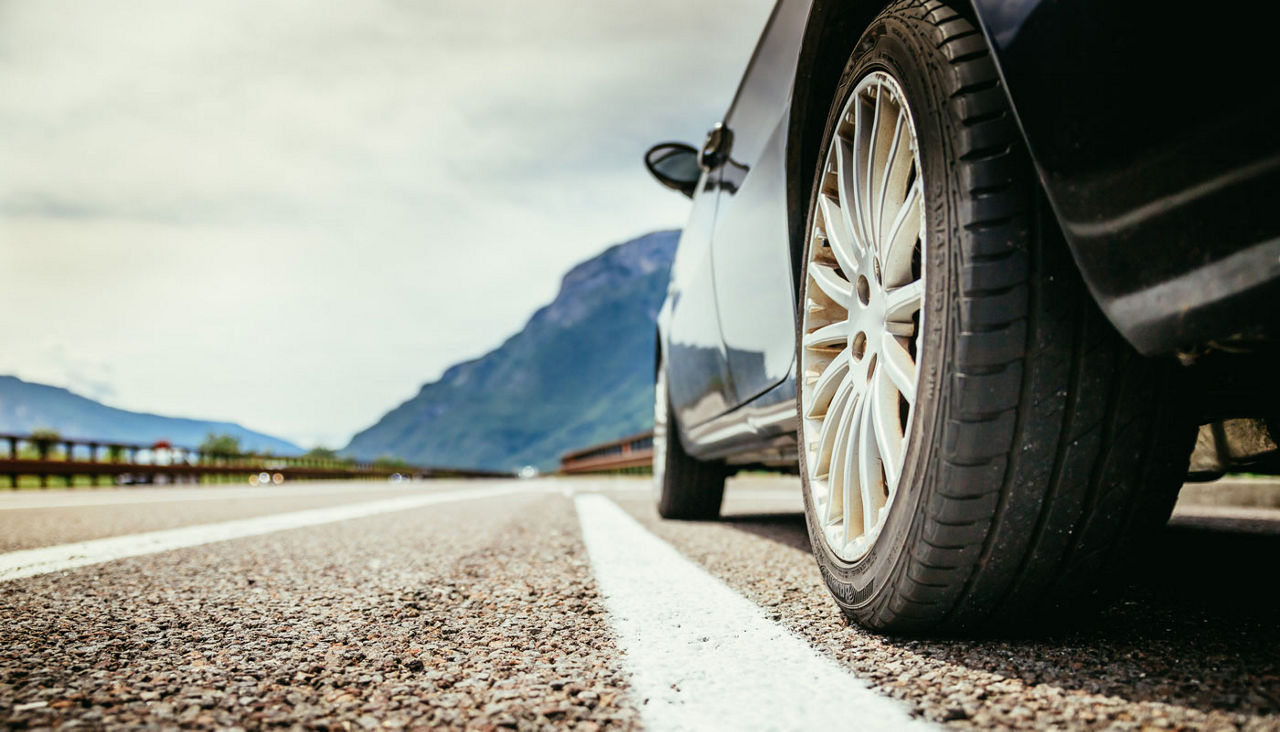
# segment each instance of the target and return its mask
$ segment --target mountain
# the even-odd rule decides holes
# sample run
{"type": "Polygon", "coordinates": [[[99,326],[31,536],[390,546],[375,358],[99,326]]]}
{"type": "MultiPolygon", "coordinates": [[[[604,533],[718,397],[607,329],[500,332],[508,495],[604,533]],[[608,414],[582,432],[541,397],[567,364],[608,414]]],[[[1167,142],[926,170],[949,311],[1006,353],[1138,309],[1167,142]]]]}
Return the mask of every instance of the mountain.
{"type": "Polygon", "coordinates": [[[646,430],[652,426],[655,320],[665,294],[679,231],[659,231],[613,247],[568,271],[553,302],[537,311],[521,331],[484,357],[451,366],[438,381],[424,385],[416,396],[392,410],[371,427],[355,435],[343,452],[364,459],[390,454],[421,465],[510,471],[529,464],[545,470],[555,468],[562,452],[646,430]]]}
{"type": "Polygon", "coordinates": [[[91,438],[141,444],[150,444],[164,439],[177,446],[198,447],[209,433],[229,434],[238,438],[242,447],[249,451],[262,451],[280,455],[294,455],[303,452],[298,446],[284,440],[250,430],[234,423],[170,417],[113,408],[62,388],[24,381],[13,376],[0,376],[0,432],[27,433],[40,428],[51,428],[68,438],[91,438]]]}

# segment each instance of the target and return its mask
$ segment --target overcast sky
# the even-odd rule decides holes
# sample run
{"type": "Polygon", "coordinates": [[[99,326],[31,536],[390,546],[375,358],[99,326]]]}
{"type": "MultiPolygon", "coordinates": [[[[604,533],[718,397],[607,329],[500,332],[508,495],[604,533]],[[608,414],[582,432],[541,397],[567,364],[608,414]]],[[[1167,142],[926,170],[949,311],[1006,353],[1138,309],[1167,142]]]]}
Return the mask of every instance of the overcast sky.
{"type": "Polygon", "coordinates": [[[0,3],[0,306],[4,318],[0,372],[65,387],[123,408],[234,421],[308,445],[338,446],[457,361],[481,355],[518,330],[536,307],[552,299],[564,270],[613,243],[685,221],[688,201],[651,183],[638,160],[650,143],[671,138],[695,142],[724,113],[773,0],[518,0],[207,1],[101,2],[28,0],[0,3]]]}

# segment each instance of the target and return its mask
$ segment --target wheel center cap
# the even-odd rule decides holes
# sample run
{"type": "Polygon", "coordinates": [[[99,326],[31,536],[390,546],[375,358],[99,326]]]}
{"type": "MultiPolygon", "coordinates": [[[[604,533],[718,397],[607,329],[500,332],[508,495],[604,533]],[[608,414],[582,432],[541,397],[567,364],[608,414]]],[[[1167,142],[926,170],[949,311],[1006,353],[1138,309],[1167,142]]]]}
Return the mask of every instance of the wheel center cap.
{"type": "Polygon", "coordinates": [[[853,296],[850,309],[850,330],[848,336],[848,344],[855,361],[866,361],[875,353],[880,338],[886,329],[885,312],[885,301],[879,263],[873,256],[868,255],[859,263],[858,274],[853,280],[853,296]]]}

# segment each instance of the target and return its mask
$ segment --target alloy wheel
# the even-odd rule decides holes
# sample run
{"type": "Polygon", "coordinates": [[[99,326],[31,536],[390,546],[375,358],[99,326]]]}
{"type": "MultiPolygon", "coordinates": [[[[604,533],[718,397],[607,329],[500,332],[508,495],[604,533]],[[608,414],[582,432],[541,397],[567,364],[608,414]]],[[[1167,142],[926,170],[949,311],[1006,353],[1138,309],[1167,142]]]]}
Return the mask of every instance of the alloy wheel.
{"type": "Polygon", "coordinates": [[[826,154],[823,175],[814,201],[804,288],[800,345],[802,430],[811,503],[829,548],[838,558],[851,563],[865,556],[882,530],[902,477],[916,399],[924,296],[924,190],[912,114],[898,81],[884,71],[872,71],[858,82],[844,107],[826,154]]]}
{"type": "Polygon", "coordinates": [[[655,382],[654,421],[652,444],[654,489],[657,495],[661,495],[666,465],[666,459],[668,424],[668,410],[665,368],[660,363],[655,382]]]}

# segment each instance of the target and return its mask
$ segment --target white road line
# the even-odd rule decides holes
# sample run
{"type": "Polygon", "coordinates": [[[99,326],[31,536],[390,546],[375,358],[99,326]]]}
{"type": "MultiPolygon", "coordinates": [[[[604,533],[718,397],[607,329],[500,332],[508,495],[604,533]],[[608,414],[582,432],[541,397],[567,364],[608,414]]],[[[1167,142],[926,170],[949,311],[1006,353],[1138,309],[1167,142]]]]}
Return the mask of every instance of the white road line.
{"type": "MultiPolygon", "coordinates": [[[[238,486],[234,485],[126,488],[29,490],[11,493],[0,493],[0,510],[80,508],[84,507],[140,504],[290,498],[350,494],[358,500],[355,486],[349,480],[339,483],[309,482],[290,485],[263,487],[238,486]]],[[[425,490],[422,483],[388,484],[373,484],[373,490],[415,493],[425,490]]]]}
{"type": "MultiPolygon", "coordinates": [[[[356,485],[349,481],[309,482],[277,486],[219,485],[115,488],[60,488],[6,492],[0,486],[0,512],[33,509],[54,509],[141,504],[250,500],[347,495],[358,501],[360,497],[355,491],[356,485]]],[[[523,485],[555,486],[563,493],[570,493],[580,489],[645,492],[650,490],[649,483],[631,478],[595,479],[546,477],[531,481],[522,481],[523,485]]],[[[461,484],[473,486],[510,482],[514,479],[434,479],[430,481],[394,484],[363,483],[358,485],[380,492],[397,492],[411,494],[457,487],[461,484]]]]}
{"type": "Polygon", "coordinates": [[[440,503],[487,498],[515,493],[546,493],[546,489],[533,486],[512,486],[508,485],[455,490],[358,503],[157,531],[51,546],[0,554],[0,582],[6,581],[120,559],[286,530],[414,509],[440,503]]]}
{"type": "Polygon", "coordinates": [[[589,558],[647,725],[656,729],[725,729],[744,730],[848,728],[862,730],[931,729],[931,725],[910,717],[905,707],[875,691],[779,625],[767,619],[758,607],[679,553],[673,547],[649,532],[613,502],[602,495],[578,495],[575,501],[589,558]]]}

